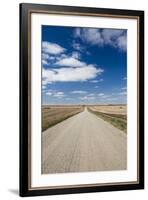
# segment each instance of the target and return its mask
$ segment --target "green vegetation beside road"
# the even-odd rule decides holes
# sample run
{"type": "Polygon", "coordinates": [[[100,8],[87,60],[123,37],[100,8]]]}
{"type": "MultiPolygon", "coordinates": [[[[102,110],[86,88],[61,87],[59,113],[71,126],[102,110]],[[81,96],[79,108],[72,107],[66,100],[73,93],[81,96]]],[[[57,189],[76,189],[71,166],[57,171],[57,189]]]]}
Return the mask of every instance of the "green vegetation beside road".
{"type": "Polygon", "coordinates": [[[126,118],[128,118],[124,115],[114,114],[99,112],[100,111],[95,111],[88,107],[88,111],[89,111],[99,117],[108,122],[117,128],[125,132],[126,134],[127,130],[127,122],[126,118]]]}

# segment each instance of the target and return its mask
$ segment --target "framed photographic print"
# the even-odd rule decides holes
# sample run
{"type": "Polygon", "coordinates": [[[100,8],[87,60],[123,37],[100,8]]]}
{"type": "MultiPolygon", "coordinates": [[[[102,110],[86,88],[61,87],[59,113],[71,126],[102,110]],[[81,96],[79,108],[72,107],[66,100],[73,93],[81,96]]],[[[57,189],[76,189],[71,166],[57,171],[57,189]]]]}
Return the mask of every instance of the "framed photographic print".
{"type": "Polygon", "coordinates": [[[96,8],[30,4],[29,4],[21,4],[20,9],[20,196],[47,195],[91,192],[142,189],[144,188],[144,12],[140,11],[96,8]]]}

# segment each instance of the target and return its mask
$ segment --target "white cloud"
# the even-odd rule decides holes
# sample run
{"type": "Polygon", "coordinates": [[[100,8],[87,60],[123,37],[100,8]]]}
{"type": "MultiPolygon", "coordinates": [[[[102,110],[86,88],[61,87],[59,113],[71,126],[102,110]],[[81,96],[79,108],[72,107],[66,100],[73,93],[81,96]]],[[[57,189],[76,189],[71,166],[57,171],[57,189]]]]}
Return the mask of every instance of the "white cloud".
{"type": "Polygon", "coordinates": [[[86,94],[88,92],[86,91],[76,90],[78,91],[73,91],[70,93],[75,94],[86,94]]]}
{"type": "Polygon", "coordinates": [[[65,54],[61,54],[59,55],[58,55],[55,57],[57,61],[61,60],[61,59],[69,57],[65,54]]]}
{"type": "Polygon", "coordinates": [[[56,92],[52,95],[55,97],[59,98],[63,98],[65,96],[63,92],[56,92]]]}
{"type": "Polygon", "coordinates": [[[47,42],[48,41],[43,41],[42,44],[42,49],[43,53],[56,55],[59,54],[63,53],[66,49],[55,43],[47,42]]]}
{"type": "Polygon", "coordinates": [[[49,59],[50,56],[46,53],[42,53],[42,59],[45,60],[49,59]]]}
{"type": "Polygon", "coordinates": [[[91,93],[87,95],[87,96],[91,97],[96,95],[93,93],[91,93]]]}
{"type": "Polygon", "coordinates": [[[44,85],[42,85],[42,89],[46,89],[46,86],[44,85]]]}
{"type": "Polygon", "coordinates": [[[126,87],[122,87],[124,88],[121,88],[121,91],[117,93],[112,93],[112,96],[126,96],[127,94],[127,90],[126,92],[127,88],[126,87]]]}
{"type": "Polygon", "coordinates": [[[75,37],[80,37],[81,35],[81,29],[80,28],[76,28],[75,31],[75,37]]]}
{"type": "Polygon", "coordinates": [[[127,94],[127,92],[125,91],[121,92],[118,94],[121,95],[126,96],[127,94]]]}
{"type": "Polygon", "coordinates": [[[107,94],[109,95],[105,94],[107,95],[100,96],[105,99],[111,97],[111,95],[107,94]]]}
{"type": "Polygon", "coordinates": [[[76,59],[80,59],[80,53],[76,51],[75,50],[72,54],[72,57],[76,59]]]}
{"type": "Polygon", "coordinates": [[[111,29],[103,29],[102,34],[103,39],[104,37],[104,42],[107,44],[114,44],[112,45],[116,44],[116,39],[117,41],[120,36],[121,38],[121,35],[125,32],[123,30],[111,29]]]}
{"type": "Polygon", "coordinates": [[[61,53],[60,58],[66,58],[68,56],[66,54],[62,54],[61,53]]]}
{"type": "Polygon", "coordinates": [[[75,37],[78,37],[82,39],[82,40],[87,42],[88,43],[92,44],[92,45],[96,44],[100,44],[100,45],[104,43],[103,38],[102,39],[100,31],[97,31],[100,29],[88,28],[76,28],[75,31],[75,37]]]}
{"type": "Polygon", "coordinates": [[[127,45],[127,38],[124,34],[123,36],[120,36],[117,40],[117,46],[120,47],[118,48],[123,50],[126,51],[127,45]]]}
{"type": "Polygon", "coordinates": [[[121,50],[126,51],[127,45],[127,37],[124,30],[107,29],[106,29],[105,28],[102,32],[104,39],[104,43],[112,46],[121,50]]]}
{"type": "Polygon", "coordinates": [[[104,81],[102,77],[101,79],[97,80],[92,80],[89,82],[94,83],[103,82],[104,81]]]}
{"type": "Polygon", "coordinates": [[[65,97],[64,96],[64,95],[55,94],[54,97],[61,98],[65,97]]]}
{"type": "Polygon", "coordinates": [[[99,88],[99,86],[95,86],[94,88],[99,88]]]}
{"type": "Polygon", "coordinates": [[[65,96],[64,92],[59,91],[55,91],[49,90],[51,91],[46,92],[46,95],[55,97],[59,98],[63,98],[65,96]]]}
{"type": "Polygon", "coordinates": [[[82,51],[83,49],[83,48],[79,43],[73,42],[72,46],[75,50],[82,51]]]}
{"type": "Polygon", "coordinates": [[[104,96],[104,93],[99,93],[98,96],[100,97],[104,96]]]}
{"type": "Polygon", "coordinates": [[[56,94],[60,95],[64,95],[64,92],[56,92],[56,94]]]}
{"type": "Polygon", "coordinates": [[[44,65],[48,65],[48,61],[47,60],[43,60],[42,58],[42,64],[44,65]]]}
{"type": "Polygon", "coordinates": [[[66,57],[68,58],[64,58],[56,62],[56,65],[62,66],[75,67],[81,67],[85,66],[85,63],[80,61],[76,58],[72,57],[66,57]]]}
{"type": "Polygon", "coordinates": [[[49,59],[50,60],[54,60],[57,59],[53,56],[50,56],[49,59]]]}
{"type": "Polygon", "coordinates": [[[114,97],[112,98],[107,98],[106,101],[115,101],[119,99],[115,97],[114,97]]]}
{"type": "Polygon", "coordinates": [[[74,34],[74,36],[79,38],[83,41],[88,43],[92,45],[98,45],[100,46],[109,45],[124,51],[126,51],[127,45],[127,39],[126,35],[125,30],[111,29],[106,29],[88,28],[76,28],[74,34]]]}
{"type": "Polygon", "coordinates": [[[45,78],[43,78],[42,81],[42,87],[47,85],[48,83],[47,79],[45,78]]]}
{"type": "Polygon", "coordinates": [[[97,81],[99,82],[103,82],[105,80],[102,78],[97,81]]]}
{"type": "Polygon", "coordinates": [[[86,101],[90,100],[94,100],[96,98],[93,96],[85,96],[83,97],[79,97],[80,100],[88,100],[86,101]]]}
{"type": "Polygon", "coordinates": [[[43,43],[42,41],[42,64],[45,65],[49,65],[50,62],[52,62],[58,58],[57,55],[60,56],[62,57],[60,58],[63,58],[65,54],[62,53],[67,49],[65,49],[59,45],[57,44],[44,41],[43,43]]]}
{"type": "Polygon", "coordinates": [[[54,93],[51,92],[46,92],[46,95],[50,96],[54,93]]]}
{"type": "Polygon", "coordinates": [[[43,79],[43,83],[44,85],[52,82],[57,82],[57,81],[61,82],[76,81],[86,81],[92,79],[94,79],[97,75],[102,74],[104,70],[100,68],[97,68],[92,65],[86,65],[88,66],[80,67],[76,67],[78,68],[73,67],[56,69],[44,69],[44,67],[42,73],[43,79]]]}
{"type": "Polygon", "coordinates": [[[42,64],[44,65],[48,65],[49,63],[49,59],[51,61],[57,59],[55,57],[50,55],[46,53],[42,53],[42,64]]]}
{"type": "Polygon", "coordinates": [[[92,83],[98,83],[98,80],[91,80],[93,81],[89,81],[92,83]]]}
{"type": "Polygon", "coordinates": [[[122,90],[127,90],[127,87],[123,87],[123,88],[120,89],[122,90]]]}

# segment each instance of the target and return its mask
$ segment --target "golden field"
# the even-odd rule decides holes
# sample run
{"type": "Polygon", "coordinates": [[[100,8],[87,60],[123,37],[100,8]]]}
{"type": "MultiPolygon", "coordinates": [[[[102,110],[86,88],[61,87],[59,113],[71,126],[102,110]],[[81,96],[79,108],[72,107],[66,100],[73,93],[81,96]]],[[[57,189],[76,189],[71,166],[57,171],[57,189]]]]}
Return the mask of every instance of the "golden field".
{"type": "Polygon", "coordinates": [[[113,114],[126,115],[127,111],[127,106],[125,105],[99,105],[95,106],[91,106],[93,110],[99,111],[104,113],[113,114]]]}
{"type": "Polygon", "coordinates": [[[68,105],[64,106],[66,105],[43,105],[42,108],[42,131],[43,131],[52,126],[70,117],[83,111],[84,110],[84,106],[68,105]]]}
{"type": "Polygon", "coordinates": [[[88,110],[104,120],[108,122],[117,128],[125,132],[127,132],[127,106],[125,105],[96,105],[92,106],[94,105],[88,107],[88,110]]]}
{"type": "Polygon", "coordinates": [[[99,117],[108,122],[117,128],[125,132],[127,132],[127,106],[125,105],[43,105],[42,108],[42,131],[43,131],[56,124],[85,110],[83,109],[86,107],[88,111],[94,114],[99,117]]]}

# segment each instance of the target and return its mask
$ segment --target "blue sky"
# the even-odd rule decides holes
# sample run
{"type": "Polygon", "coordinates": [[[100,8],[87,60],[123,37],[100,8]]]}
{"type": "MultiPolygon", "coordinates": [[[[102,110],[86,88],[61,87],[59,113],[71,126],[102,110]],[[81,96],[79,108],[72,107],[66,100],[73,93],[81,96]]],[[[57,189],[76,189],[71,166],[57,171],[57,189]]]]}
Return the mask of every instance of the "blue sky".
{"type": "Polygon", "coordinates": [[[122,29],[84,28],[76,27],[42,26],[42,98],[42,104],[109,104],[126,103],[127,95],[127,31],[122,29]]]}

